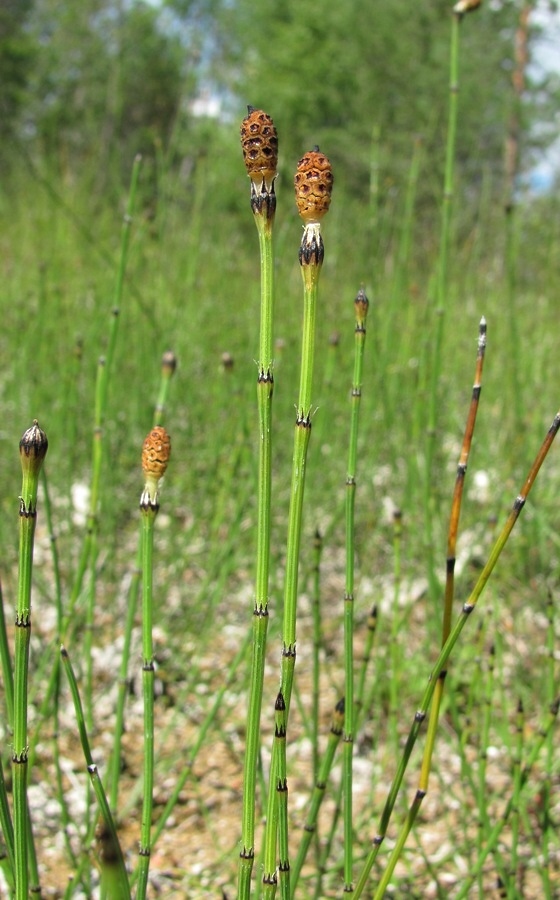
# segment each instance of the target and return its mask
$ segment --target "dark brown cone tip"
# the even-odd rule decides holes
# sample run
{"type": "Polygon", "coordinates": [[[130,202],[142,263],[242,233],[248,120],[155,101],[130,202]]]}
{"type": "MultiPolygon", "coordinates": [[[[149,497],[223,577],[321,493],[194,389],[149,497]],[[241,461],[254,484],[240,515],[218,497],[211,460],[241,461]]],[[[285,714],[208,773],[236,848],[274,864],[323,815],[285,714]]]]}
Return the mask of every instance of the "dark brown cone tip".
{"type": "Polygon", "coordinates": [[[299,160],[294,181],[295,187],[296,203],[299,215],[307,223],[319,221],[328,211],[330,205],[333,183],[333,175],[330,160],[316,147],[307,153],[299,160]]]}
{"type": "Polygon", "coordinates": [[[248,106],[248,114],[242,121],[240,132],[243,155],[246,168],[250,178],[260,184],[264,182],[268,191],[272,190],[272,185],[277,173],[278,153],[278,140],[276,128],[271,117],[262,110],[248,106]]]}
{"type": "Polygon", "coordinates": [[[163,372],[169,375],[173,375],[176,369],[177,363],[177,359],[175,353],[170,350],[164,352],[162,356],[161,364],[163,372]]]}
{"type": "Polygon", "coordinates": [[[46,434],[39,426],[37,420],[34,420],[33,425],[25,431],[19,443],[20,457],[23,465],[29,468],[35,468],[39,470],[47,452],[48,446],[48,440],[46,434]]]}
{"type": "Polygon", "coordinates": [[[362,325],[365,321],[367,316],[369,305],[369,301],[364,289],[360,288],[354,302],[357,321],[362,325]]]}

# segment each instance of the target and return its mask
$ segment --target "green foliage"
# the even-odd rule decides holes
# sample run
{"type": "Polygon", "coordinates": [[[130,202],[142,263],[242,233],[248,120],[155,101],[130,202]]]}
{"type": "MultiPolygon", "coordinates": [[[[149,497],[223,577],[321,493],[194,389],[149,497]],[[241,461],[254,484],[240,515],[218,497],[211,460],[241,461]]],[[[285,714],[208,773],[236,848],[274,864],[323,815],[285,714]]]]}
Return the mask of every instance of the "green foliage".
{"type": "MultiPolygon", "coordinates": [[[[387,3],[363,3],[359,0],[325,5],[310,14],[295,0],[285,2],[240,0],[224,12],[225,48],[231,62],[231,78],[236,95],[272,111],[283,136],[281,148],[284,165],[291,165],[301,152],[316,143],[328,148],[335,165],[355,193],[365,197],[369,189],[374,137],[379,141],[384,180],[381,186],[384,199],[405,179],[414,138],[420,135],[432,164],[423,179],[421,199],[433,202],[439,191],[443,161],[440,150],[445,134],[448,90],[444,75],[448,70],[449,32],[452,4],[444,0],[428,4],[404,0],[387,3]]],[[[508,111],[516,6],[512,4],[486,4],[462,25],[460,80],[461,127],[458,143],[458,167],[468,188],[481,178],[481,157],[485,168],[495,173],[501,170],[508,111]]]]}
{"type": "Polygon", "coordinates": [[[167,142],[185,90],[190,82],[180,38],[162,28],[160,11],[147,3],[115,4],[106,0],[92,0],[79,4],[61,4],[48,0],[38,0],[31,21],[32,35],[35,41],[33,70],[28,92],[26,113],[27,127],[33,130],[41,154],[73,174],[87,162],[97,160],[100,177],[115,168],[126,178],[136,152],[154,152],[154,144],[167,142]]]}
{"type": "MultiPolygon", "coordinates": [[[[29,64],[32,53],[32,44],[24,28],[31,4],[31,0],[5,0],[0,8],[0,120],[5,134],[9,131],[18,112],[24,96],[24,90],[27,80],[29,64]]],[[[3,158],[6,153],[6,146],[0,143],[0,152],[3,158]]]]}

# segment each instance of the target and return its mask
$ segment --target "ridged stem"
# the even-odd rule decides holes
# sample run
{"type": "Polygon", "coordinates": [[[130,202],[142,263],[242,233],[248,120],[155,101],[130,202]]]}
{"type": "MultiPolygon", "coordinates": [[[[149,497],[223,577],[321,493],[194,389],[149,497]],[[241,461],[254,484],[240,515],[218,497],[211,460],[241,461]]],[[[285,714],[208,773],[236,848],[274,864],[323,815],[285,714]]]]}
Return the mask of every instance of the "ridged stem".
{"type": "MultiPolygon", "coordinates": [[[[355,890],[355,896],[360,897],[386,835],[388,826],[409,760],[421,727],[425,719],[439,679],[467,621],[474,610],[523,508],[543,462],[547,455],[560,427],[560,411],[555,417],[539,450],[520,492],[514,502],[509,515],[499,535],[468,599],[463,605],[462,611],[439,654],[412,725],[382,813],[379,830],[373,840],[373,847],[367,858],[355,890]]],[[[393,852],[397,858],[404,845],[404,840],[412,825],[423,797],[422,791],[419,789],[393,852]]],[[[392,873],[391,861],[373,896],[375,900],[381,900],[392,873]]]]}
{"type": "MultiPolygon", "coordinates": [[[[126,617],[122,655],[119,670],[119,679],[115,718],[115,732],[110,765],[110,806],[112,813],[116,814],[118,802],[118,795],[121,759],[122,736],[124,729],[124,714],[128,683],[128,673],[132,636],[142,572],[142,535],[140,533],[136,555],[136,564],[132,574],[126,605],[126,617]]],[[[155,405],[153,421],[154,426],[163,424],[166,405],[170,382],[175,370],[176,362],[173,354],[168,352],[163,355],[157,400],[155,405]]]]}
{"type": "Polygon", "coordinates": [[[130,889],[123,856],[104,788],[92,757],[83,709],[78,686],[70,659],[64,646],[61,646],[61,658],[68,680],[74,705],[80,740],[89,776],[101,815],[101,822],[98,828],[98,837],[100,849],[100,856],[102,887],[108,897],[130,900],[130,889]]]}
{"type": "Polygon", "coordinates": [[[355,718],[354,691],[354,590],[355,561],[354,530],[359,417],[368,302],[364,291],[360,290],[355,301],[356,312],[354,370],[351,397],[351,412],[350,435],[346,484],[345,537],[346,562],[345,573],[344,616],[345,702],[345,716],[343,742],[344,827],[344,895],[353,895],[352,869],[353,849],[353,812],[352,797],[353,777],[352,764],[355,718]]]}
{"type": "Polygon", "coordinates": [[[86,526],[86,534],[69,603],[69,608],[65,625],[65,631],[72,618],[75,605],[81,592],[84,575],[91,563],[92,537],[97,530],[99,510],[101,475],[103,455],[103,433],[107,404],[109,382],[111,377],[118,332],[118,328],[130,239],[132,220],[135,204],[141,164],[141,157],[137,156],[134,161],[126,209],[123,219],[120,252],[111,315],[107,352],[105,358],[99,360],[97,378],[92,453],[92,471],[90,503],[86,526]]]}
{"type": "Polygon", "coordinates": [[[273,340],[273,304],[274,298],[273,267],[274,263],[272,231],[274,218],[274,203],[252,207],[259,238],[261,283],[260,325],[257,396],[259,439],[257,497],[257,519],[255,593],[252,624],[253,639],[247,717],[246,743],[244,761],[244,785],[242,815],[242,845],[239,864],[238,898],[250,897],[250,886],[254,857],[256,787],[265,660],[268,625],[268,602],[270,557],[272,440],[271,430],[273,389],[274,385],[272,352],[273,340]]]}
{"type": "Polygon", "coordinates": [[[424,484],[425,548],[431,599],[436,600],[438,589],[438,584],[434,566],[433,543],[433,499],[431,493],[433,482],[433,466],[436,438],[436,430],[445,314],[448,303],[448,268],[451,218],[454,187],[454,165],[458,111],[459,73],[459,29],[461,16],[455,13],[452,18],[450,60],[448,121],[439,252],[436,289],[435,336],[431,366],[426,444],[426,462],[424,484]]]}
{"type": "MultiPolygon", "coordinates": [[[[300,259],[304,290],[304,301],[302,335],[302,349],[299,392],[295,426],[287,541],[282,632],[281,683],[280,691],[286,705],[286,721],[288,721],[296,656],[296,629],[297,599],[303,504],[307,453],[311,429],[311,396],[315,338],[315,327],[318,283],[324,252],[319,225],[312,225],[305,228],[300,251],[300,259]]],[[[276,845],[277,809],[272,816],[267,817],[265,843],[269,850],[276,845]]],[[[268,804],[274,803],[276,781],[278,777],[275,755],[273,751],[269,779],[269,796],[274,795],[268,804]]],[[[265,864],[263,884],[276,878],[275,873],[265,864]]],[[[268,866],[272,865],[270,852],[267,856],[268,866]]]]}
{"type": "MultiPolygon", "coordinates": [[[[479,876],[490,853],[494,851],[498,844],[500,836],[508,820],[513,808],[513,797],[511,797],[504,811],[489,835],[484,849],[479,855],[469,872],[464,878],[455,900],[463,900],[468,896],[473,884],[479,876]]],[[[533,768],[539,756],[544,745],[551,739],[558,715],[560,704],[560,698],[556,698],[550,705],[546,723],[539,731],[532,747],[527,756],[527,761],[521,773],[520,780],[520,791],[525,789],[533,768]]]]}
{"type": "Polygon", "coordinates": [[[153,551],[154,525],[158,510],[157,500],[153,501],[144,493],[141,504],[142,595],[142,672],[144,719],[144,734],[143,795],[137,881],[137,900],[143,900],[146,896],[151,848],[151,824],[153,804],[154,764],[154,670],[153,647],[153,551]]]}
{"type": "MultiPolygon", "coordinates": [[[[31,831],[27,802],[28,758],[28,738],[27,729],[28,707],[28,678],[31,625],[31,596],[34,540],[37,510],[37,497],[40,471],[48,446],[46,435],[39,429],[37,421],[25,432],[20,442],[20,456],[22,467],[22,484],[19,514],[19,555],[17,603],[15,623],[13,697],[13,732],[12,755],[14,857],[15,871],[15,900],[27,900],[29,888],[29,855],[31,831]]],[[[31,890],[39,890],[38,884],[32,884],[31,890]]]]}
{"type": "Polygon", "coordinates": [[[305,861],[311,840],[316,833],[317,821],[320,808],[325,795],[327,782],[330,775],[336,750],[339,744],[343,729],[345,704],[342,698],[337,704],[333,713],[328,741],[322,762],[315,776],[315,781],[303,833],[300,839],[298,853],[291,872],[291,879],[290,896],[294,900],[295,893],[302,867],[305,861]]]}

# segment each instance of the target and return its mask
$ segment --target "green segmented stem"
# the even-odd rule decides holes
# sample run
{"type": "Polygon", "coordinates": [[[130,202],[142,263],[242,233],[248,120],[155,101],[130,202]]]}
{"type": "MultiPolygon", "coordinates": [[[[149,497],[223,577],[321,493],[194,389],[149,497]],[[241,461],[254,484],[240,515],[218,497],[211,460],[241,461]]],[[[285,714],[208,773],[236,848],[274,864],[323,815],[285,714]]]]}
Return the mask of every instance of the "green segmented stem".
{"type": "MultiPolygon", "coordinates": [[[[28,711],[28,678],[31,623],[31,596],[34,540],[37,510],[37,496],[40,471],[48,446],[46,435],[39,429],[37,421],[25,432],[20,442],[20,456],[22,467],[22,485],[19,514],[19,560],[17,605],[15,623],[13,693],[13,733],[12,766],[13,792],[13,850],[15,870],[15,900],[27,900],[29,888],[29,856],[31,848],[31,828],[27,803],[28,757],[27,717],[28,711]]],[[[39,889],[36,883],[30,887],[35,891],[39,889]]]]}
{"type": "Polygon", "coordinates": [[[320,808],[325,795],[326,787],[333,763],[336,750],[339,744],[343,729],[345,702],[342,698],[337,704],[333,713],[328,741],[324,756],[316,778],[310,801],[309,809],[295,862],[291,874],[291,884],[290,895],[293,900],[303,864],[306,858],[309,846],[316,831],[317,821],[320,808]]]}
{"type": "MultiPolygon", "coordinates": [[[[300,259],[304,290],[304,297],[302,350],[299,393],[295,427],[287,540],[282,637],[281,680],[281,691],[286,709],[286,723],[288,720],[296,655],[296,629],[297,597],[302,518],[307,452],[311,429],[311,396],[315,339],[315,329],[318,282],[323,259],[324,250],[319,226],[315,224],[306,226],[300,249],[300,259]]],[[[267,820],[265,839],[267,862],[265,866],[265,876],[273,877],[270,864],[272,848],[276,848],[278,816],[275,787],[278,779],[277,758],[273,748],[269,780],[269,813],[267,820]]]]}
{"type": "Polygon", "coordinates": [[[154,670],[153,647],[153,551],[154,525],[158,510],[157,498],[152,499],[146,491],[141,502],[142,594],[142,673],[144,716],[144,749],[142,814],[137,879],[137,900],[143,900],[146,896],[151,848],[151,824],[153,804],[154,766],[154,670]]]}
{"type": "MultiPolygon", "coordinates": [[[[119,682],[115,718],[115,732],[110,767],[110,809],[116,814],[118,799],[119,779],[121,767],[121,756],[122,736],[124,728],[124,711],[127,693],[127,681],[133,628],[142,573],[142,535],[140,535],[136,557],[136,563],[131,579],[126,606],[127,610],[124,634],[123,651],[119,671],[119,682]]],[[[164,417],[170,382],[175,370],[175,357],[168,352],[163,355],[157,400],[155,406],[153,420],[153,426],[163,425],[164,417]]]]}
{"type": "MultiPolygon", "coordinates": [[[[465,877],[456,896],[456,900],[463,900],[467,897],[472,886],[481,873],[487,858],[497,846],[502,831],[508,820],[513,808],[514,800],[511,796],[503,813],[489,835],[484,849],[479,855],[475,863],[465,877]]],[[[560,698],[556,698],[550,706],[546,722],[536,738],[520,777],[520,791],[525,789],[535,763],[545,743],[550,739],[554,729],[560,707],[560,698]]]]}
{"type": "Polygon", "coordinates": [[[89,513],[87,519],[86,534],[69,603],[69,609],[63,634],[72,618],[74,608],[80,594],[85,573],[91,562],[93,535],[97,531],[103,451],[103,430],[107,405],[108,387],[111,375],[118,332],[118,327],[128,255],[131,229],[141,166],[141,156],[137,155],[134,160],[126,209],[123,219],[119,260],[115,285],[106,358],[99,359],[96,388],[95,411],[92,452],[92,475],[89,513]]]}
{"type": "MultiPolygon", "coordinates": [[[[439,654],[412,725],[382,813],[379,830],[373,840],[373,847],[367,858],[355,890],[355,896],[360,897],[368,879],[371,870],[386,835],[388,826],[409,760],[421,727],[425,719],[439,679],[467,621],[474,610],[525,504],[530,491],[560,427],[560,410],[556,415],[536,456],[521,490],[500,533],[468,599],[463,605],[462,611],[439,654]]],[[[421,789],[419,789],[383,876],[373,896],[375,900],[381,900],[391,877],[393,869],[392,860],[397,860],[407,835],[411,828],[423,797],[421,789]]]]}
{"type": "Polygon", "coordinates": [[[78,686],[69,655],[65,647],[61,646],[61,655],[63,666],[67,676],[73,700],[80,739],[88,772],[100,811],[102,824],[102,851],[100,855],[102,878],[102,885],[108,897],[118,897],[126,900],[130,899],[130,889],[123,856],[104,788],[92,757],[86,724],[78,686]]]}
{"type": "Polygon", "coordinates": [[[312,385],[315,344],[315,328],[319,277],[323,259],[323,246],[319,225],[305,227],[300,254],[301,268],[304,289],[303,298],[302,352],[301,359],[299,394],[295,426],[288,524],[283,618],[281,690],[289,713],[296,654],[296,627],[299,563],[307,453],[311,431],[312,385]],[[305,248],[314,247],[309,258],[305,257],[305,248]]]}
{"type": "Polygon", "coordinates": [[[320,689],[320,652],[322,643],[320,598],[321,584],[321,560],[323,548],[323,538],[318,528],[315,533],[313,545],[314,551],[314,569],[312,612],[313,616],[313,655],[312,678],[312,694],[311,717],[313,765],[313,778],[317,778],[319,763],[319,727],[320,705],[319,701],[320,689]]]}
{"type": "Polygon", "coordinates": [[[252,625],[253,636],[247,719],[247,731],[244,764],[244,785],[242,815],[242,830],[238,880],[238,895],[240,899],[249,897],[254,855],[256,787],[265,660],[268,625],[268,603],[270,551],[271,505],[271,458],[272,448],[271,429],[273,389],[274,385],[272,352],[273,340],[273,309],[274,295],[273,272],[273,241],[272,236],[275,206],[274,189],[272,184],[271,202],[252,206],[259,239],[261,284],[260,326],[257,395],[259,438],[257,499],[257,531],[255,591],[252,625]]]}
{"type": "Polygon", "coordinates": [[[267,806],[267,826],[264,850],[264,860],[262,882],[262,900],[274,900],[279,882],[281,900],[288,900],[289,896],[290,875],[288,841],[287,801],[288,793],[286,767],[286,707],[281,691],[277,696],[275,704],[275,725],[273,746],[270,767],[272,772],[276,773],[274,785],[271,780],[267,806]],[[277,848],[279,861],[277,875],[277,848]]]}
{"type": "Polygon", "coordinates": [[[353,783],[352,762],[355,718],[354,697],[354,583],[355,556],[354,535],[356,476],[358,449],[358,432],[368,301],[364,291],[360,290],[355,301],[356,314],[354,368],[351,396],[351,417],[347,475],[346,483],[345,538],[346,559],[344,608],[345,710],[343,763],[344,825],[344,894],[353,894],[352,875],[353,845],[352,826],[352,787],[353,783]]]}
{"type": "Polygon", "coordinates": [[[458,111],[459,73],[459,28],[461,16],[455,13],[452,18],[450,60],[449,95],[449,106],[443,196],[438,265],[437,270],[435,340],[433,352],[429,392],[428,426],[426,444],[426,466],[424,482],[424,501],[426,536],[425,541],[425,556],[427,564],[431,595],[434,602],[437,596],[438,585],[434,567],[433,512],[431,490],[433,482],[433,465],[436,437],[436,426],[439,392],[445,313],[447,305],[449,248],[452,205],[454,186],[454,165],[458,111]]]}
{"type": "Polygon", "coordinates": [[[278,777],[276,786],[278,817],[278,851],[279,861],[278,872],[279,892],[281,900],[289,900],[290,894],[290,869],[288,839],[288,789],[286,755],[286,708],[281,692],[277,698],[275,708],[275,739],[278,743],[277,764],[278,777]]]}

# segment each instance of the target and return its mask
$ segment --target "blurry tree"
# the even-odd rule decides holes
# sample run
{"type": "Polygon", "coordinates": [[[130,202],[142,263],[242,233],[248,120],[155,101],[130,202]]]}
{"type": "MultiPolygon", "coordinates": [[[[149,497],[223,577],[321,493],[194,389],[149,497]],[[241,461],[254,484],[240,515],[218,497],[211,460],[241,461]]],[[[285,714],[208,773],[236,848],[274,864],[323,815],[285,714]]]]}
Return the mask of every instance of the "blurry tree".
{"type": "MultiPolygon", "coordinates": [[[[0,7],[0,116],[4,137],[12,126],[24,97],[24,91],[33,51],[33,44],[25,30],[25,26],[32,0],[2,0],[0,7]]],[[[1,143],[0,150],[4,156],[7,144],[1,143]]]]}
{"type": "MultiPolygon", "coordinates": [[[[272,114],[282,136],[282,157],[289,160],[290,173],[300,153],[318,142],[331,157],[354,193],[368,190],[369,175],[375,152],[373,136],[378,136],[386,190],[405,180],[415,138],[420,134],[426,149],[426,159],[438,161],[425,170],[421,188],[425,197],[439,196],[449,93],[449,60],[450,26],[453,4],[450,0],[394,0],[390,3],[358,0],[308,7],[295,0],[259,0],[236,0],[223,6],[224,53],[234,94],[256,106],[263,105],[272,114]]],[[[457,147],[459,168],[467,185],[489,172],[501,175],[510,96],[518,1],[498,0],[465,17],[461,25],[460,68],[460,122],[457,147]]],[[[531,107],[526,103],[525,110],[530,119],[531,107]]]]}
{"type": "Polygon", "coordinates": [[[58,164],[63,172],[75,171],[90,163],[101,173],[111,171],[116,163],[129,174],[132,158],[136,152],[153,153],[155,144],[165,147],[181,104],[194,89],[198,53],[184,43],[184,33],[173,29],[161,8],[141,1],[129,3],[124,0],[85,0],[77,4],[61,3],[56,0],[36,0],[30,23],[30,34],[35,43],[35,62],[29,81],[25,118],[25,133],[33,136],[40,153],[58,164]]]}

